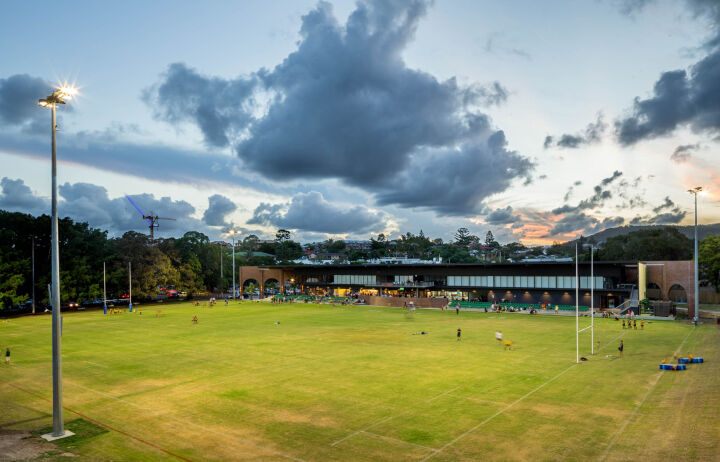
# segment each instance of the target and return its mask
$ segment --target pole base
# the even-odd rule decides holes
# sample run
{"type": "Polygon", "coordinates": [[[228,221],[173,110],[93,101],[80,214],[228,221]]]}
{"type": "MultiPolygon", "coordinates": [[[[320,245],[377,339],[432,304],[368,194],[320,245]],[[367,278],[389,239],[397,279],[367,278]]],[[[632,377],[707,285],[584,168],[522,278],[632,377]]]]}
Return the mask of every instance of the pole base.
{"type": "Polygon", "coordinates": [[[53,441],[71,436],[75,435],[74,433],[68,430],[65,430],[63,434],[59,436],[55,436],[54,437],[52,433],[49,433],[41,435],[41,439],[42,438],[48,441],[53,441]]]}

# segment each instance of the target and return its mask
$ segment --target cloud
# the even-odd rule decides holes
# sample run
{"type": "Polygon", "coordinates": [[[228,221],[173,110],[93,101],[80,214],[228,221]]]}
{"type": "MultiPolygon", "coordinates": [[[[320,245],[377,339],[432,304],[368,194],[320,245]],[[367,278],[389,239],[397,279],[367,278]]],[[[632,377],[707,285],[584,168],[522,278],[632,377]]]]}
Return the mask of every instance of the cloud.
{"type": "MultiPolygon", "coordinates": [[[[148,233],[148,223],[125,197],[110,198],[105,187],[88,183],[66,183],[59,186],[58,213],[60,217],[69,217],[78,222],[87,222],[90,226],[108,231],[110,235],[118,236],[129,230],[148,233]]],[[[159,228],[155,232],[155,236],[179,236],[192,229],[215,237],[222,230],[216,229],[223,224],[210,225],[194,217],[196,210],[192,205],[185,201],[164,197],[157,198],[153,194],[142,193],[129,195],[145,214],[157,215],[175,220],[161,220],[159,228]]],[[[49,200],[34,194],[22,179],[10,179],[5,177],[0,180],[0,209],[28,213],[34,216],[51,213],[49,200]]],[[[228,208],[223,202],[224,197],[216,195],[210,198],[210,208],[217,214],[219,209],[228,208]]]]}
{"type": "MultiPolygon", "coordinates": [[[[681,69],[664,72],[654,84],[652,95],[644,100],[636,96],[628,116],[615,122],[615,132],[621,144],[628,146],[643,140],[669,135],[679,128],[688,127],[697,133],[705,133],[715,136],[720,135],[720,107],[717,96],[720,92],[720,7],[716,1],[691,0],[687,2],[695,15],[707,17],[711,22],[714,36],[704,45],[710,51],[705,57],[693,65],[687,70],[681,69]]],[[[635,2],[636,9],[640,9],[649,2],[635,2]]]]}
{"type": "Polygon", "coordinates": [[[42,129],[49,129],[51,123],[48,111],[38,106],[38,100],[52,92],[52,87],[42,79],[25,74],[16,74],[4,79],[0,79],[0,121],[3,125],[19,127],[27,131],[36,131],[42,129]]]}
{"type": "Polygon", "coordinates": [[[545,149],[554,146],[560,148],[576,149],[586,145],[593,144],[601,141],[603,134],[607,128],[607,124],[603,119],[602,113],[598,113],[596,121],[588,124],[582,133],[574,134],[564,134],[558,137],[546,136],[543,145],[545,149]]]}
{"type": "Polygon", "coordinates": [[[476,139],[469,141],[455,149],[430,149],[417,158],[411,165],[399,174],[397,180],[402,186],[394,185],[384,188],[376,195],[380,205],[396,204],[402,207],[418,207],[432,210],[441,215],[457,216],[481,213],[486,209],[483,201],[489,196],[505,190],[519,177],[524,177],[528,181],[530,173],[534,167],[533,163],[515,152],[506,150],[507,141],[502,131],[493,132],[487,128],[478,128],[476,139]]]}
{"type": "Polygon", "coordinates": [[[491,225],[503,225],[518,222],[519,218],[514,212],[511,206],[509,206],[500,209],[496,209],[489,213],[485,219],[486,222],[491,225]]]}
{"type": "MultiPolygon", "coordinates": [[[[139,177],[154,181],[167,182],[195,185],[220,184],[249,187],[259,191],[280,194],[290,194],[290,185],[276,185],[257,178],[243,168],[242,162],[234,156],[213,152],[203,152],[162,145],[147,145],[121,142],[117,140],[122,138],[120,130],[134,130],[132,126],[124,126],[120,128],[114,126],[100,132],[82,132],[75,134],[58,131],[58,144],[63,147],[58,154],[60,162],[68,162],[91,166],[97,169],[139,177]]],[[[20,156],[47,160],[48,141],[34,137],[0,133],[0,150],[20,156]]]]}
{"type": "Polygon", "coordinates": [[[13,180],[4,176],[0,181],[0,209],[31,214],[32,215],[51,214],[50,200],[35,195],[22,179],[13,180]]]}
{"type": "Polygon", "coordinates": [[[477,202],[508,187],[514,178],[527,176],[534,164],[514,151],[507,151],[501,131],[491,128],[489,118],[477,108],[490,104],[499,104],[507,98],[507,91],[498,81],[488,86],[462,85],[453,77],[442,82],[429,73],[407,67],[402,57],[428,7],[428,1],[367,0],[359,2],[344,25],[335,20],[330,4],[323,2],[303,17],[297,49],[272,69],[259,69],[247,76],[231,80],[204,76],[180,63],[171,65],[161,82],[148,90],[146,99],[155,109],[157,117],[172,122],[189,122],[198,126],[209,145],[222,146],[230,144],[246,168],[277,181],[304,179],[337,179],[375,194],[379,202],[407,207],[423,207],[443,213],[470,214],[476,212],[477,202]],[[476,187],[477,180],[460,166],[469,159],[473,168],[501,172],[502,179],[493,181],[492,187],[476,187]],[[416,181],[431,181],[427,188],[435,192],[452,184],[454,197],[447,200],[419,191],[415,180],[407,181],[407,170],[414,170],[423,176],[416,181]],[[441,163],[446,178],[437,178],[441,163]],[[464,198],[459,204],[449,204],[458,197],[464,198]],[[224,97],[206,96],[216,92],[224,97]]]}
{"type": "Polygon", "coordinates": [[[200,128],[208,145],[215,147],[228,146],[231,137],[246,128],[253,119],[247,107],[258,81],[253,77],[228,80],[204,76],[180,63],[170,65],[163,77],[163,82],[143,91],[143,98],[154,110],[155,118],[172,123],[185,122],[193,122],[200,128]]]}
{"type": "Polygon", "coordinates": [[[582,181],[577,180],[568,189],[563,199],[564,202],[567,202],[570,198],[574,192],[574,189],[582,184],[582,181]]]}
{"type": "Polygon", "coordinates": [[[256,224],[300,231],[334,234],[358,234],[373,230],[381,229],[385,223],[385,216],[381,213],[371,211],[365,207],[360,205],[349,207],[328,202],[319,192],[312,191],[307,193],[296,194],[289,203],[275,204],[261,203],[255,210],[252,218],[246,223],[256,224]]]}
{"type": "Polygon", "coordinates": [[[226,228],[231,225],[226,220],[227,215],[238,209],[237,205],[228,198],[220,194],[216,194],[208,198],[209,206],[203,214],[203,221],[210,226],[221,226],[226,228]]]}
{"type": "Polygon", "coordinates": [[[622,225],[626,220],[622,217],[607,217],[602,220],[581,212],[575,212],[566,215],[558,221],[556,223],[547,237],[562,234],[568,234],[580,231],[586,234],[593,234],[602,230],[622,225]]]}
{"type": "Polygon", "coordinates": [[[676,163],[683,163],[688,161],[692,157],[692,153],[700,148],[699,142],[698,144],[682,145],[678,146],[673,153],[670,158],[676,163]]]}
{"type": "Polygon", "coordinates": [[[687,214],[686,212],[677,210],[679,211],[668,212],[654,216],[638,216],[632,219],[629,224],[632,225],[659,225],[678,224],[684,219],[687,214]]]}
{"type": "Polygon", "coordinates": [[[608,186],[618,178],[622,176],[622,172],[616,171],[609,177],[602,179],[600,183],[593,188],[593,195],[581,201],[575,206],[571,206],[567,204],[552,211],[553,214],[562,214],[575,213],[584,210],[594,209],[600,207],[607,201],[612,198],[612,193],[608,186]]]}
{"type": "Polygon", "coordinates": [[[663,202],[651,210],[656,215],[638,216],[634,217],[630,222],[630,225],[653,225],[676,224],[682,221],[686,217],[687,212],[681,210],[679,206],[666,196],[663,202]]]}

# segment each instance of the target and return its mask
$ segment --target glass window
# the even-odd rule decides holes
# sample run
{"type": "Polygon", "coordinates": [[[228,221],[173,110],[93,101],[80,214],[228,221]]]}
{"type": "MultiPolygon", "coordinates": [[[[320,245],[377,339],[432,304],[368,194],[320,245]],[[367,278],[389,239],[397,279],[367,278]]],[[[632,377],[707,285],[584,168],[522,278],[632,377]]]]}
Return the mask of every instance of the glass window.
{"type": "Polygon", "coordinates": [[[556,281],[556,277],[554,276],[549,276],[548,279],[548,288],[556,288],[557,286],[556,281]]]}

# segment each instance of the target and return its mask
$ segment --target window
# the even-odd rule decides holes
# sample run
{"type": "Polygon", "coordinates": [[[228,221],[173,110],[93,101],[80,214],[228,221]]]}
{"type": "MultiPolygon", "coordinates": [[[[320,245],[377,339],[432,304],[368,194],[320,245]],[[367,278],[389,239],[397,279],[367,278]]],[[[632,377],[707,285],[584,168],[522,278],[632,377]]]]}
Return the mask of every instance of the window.
{"type": "Polygon", "coordinates": [[[464,286],[466,287],[470,285],[470,280],[469,276],[462,276],[462,281],[461,279],[462,286],[464,286]]]}

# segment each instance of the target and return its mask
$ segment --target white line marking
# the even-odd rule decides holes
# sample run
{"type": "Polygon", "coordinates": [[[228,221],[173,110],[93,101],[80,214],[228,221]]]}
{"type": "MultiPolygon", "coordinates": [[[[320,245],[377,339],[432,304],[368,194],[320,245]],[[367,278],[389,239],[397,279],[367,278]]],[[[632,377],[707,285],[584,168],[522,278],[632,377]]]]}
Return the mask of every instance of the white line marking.
{"type": "Polygon", "coordinates": [[[340,443],[360,433],[365,432],[370,429],[392,419],[398,416],[390,416],[360,430],[355,431],[354,433],[350,434],[343,438],[333,443],[331,443],[331,446],[335,446],[340,443]]]}
{"type": "MultiPolygon", "coordinates": [[[[599,461],[603,461],[607,456],[619,437],[633,419],[639,410],[650,395],[659,381],[663,374],[663,371],[659,371],[656,376],[652,384],[644,396],[627,419],[622,426],[614,436],[599,459],[599,461]]],[[[674,353],[677,354],[680,350],[689,336],[695,329],[690,330],[674,353]]]]}
{"type": "Polygon", "coordinates": [[[422,462],[431,458],[438,454],[451,445],[458,441],[478,428],[484,425],[525,399],[529,396],[535,393],[570,370],[578,364],[576,362],[558,374],[539,386],[524,395],[491,416],[482,421],[459,436],[449,442],[421,460],[422,462]]]}
{"type": "Polygon", "coordinates": [[[105,368],[108,368],[109,366],[93,362],[85,360],[83,361],[85,362],[92,365],[105,368]]]}
{"type": "Polygon", "coordinates": [[[244,445],[253,447],[260,450],[265,451],[284,458],[298,462],[307,462],[301,459],[290,456],[269,448],[260,446],[245,440],[202,426],[191,421],[183,420],[153,409],[141,406],[121,398],[118,398],[108,393],[97,390],[75,383],[69,381],[65,378],[64,383],[68,385],[77,387],[106,397],[131,406],[149,413],[152,416],[160,416],[177,422],[186,425],[192,426],[209,433],[212,433],[244,445]]]}
{"type": "Polygon", "coordinates": [[[426,446],[421,445],[407,441],[392,437],[375,433],[368,431],[363,431],[362,433],[378,437],[385,440],[392,441],[414,446],[420,448],[431,451],[435,451],[437,449],[426,446]]]}

